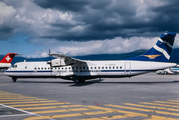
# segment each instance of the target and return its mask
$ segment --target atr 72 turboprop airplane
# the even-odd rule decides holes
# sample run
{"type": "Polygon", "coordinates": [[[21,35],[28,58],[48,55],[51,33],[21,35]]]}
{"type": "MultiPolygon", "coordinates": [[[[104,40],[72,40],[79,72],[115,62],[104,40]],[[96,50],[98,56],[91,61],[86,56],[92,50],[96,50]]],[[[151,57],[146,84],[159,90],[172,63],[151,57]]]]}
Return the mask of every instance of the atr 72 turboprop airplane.
{"type": "Polygon", "coordinates": [[[176,66],[176,63],[167,63],[169,60],[176,33],[163,33],[157,42],[152,48],[142,55],[132,58],[124,60],[108,61],[88,61],[75,59],[61,54],[51,53],[50,55],[55,57],[58,58],[47,62],[21,62],[14,64],[14,66],[10,68],[6,71],[5,72],[6,75],[12,77],[12,78],[15,83],[17,78],[60,78],[68,80],[72,80],[76,83],[81,83],[85,82],[85,80],[97,78],[112,78],[129,77],[138,75],[157,70],[176,66]]]}
{"type": "Polygon", "coordinates": [[[7,54],[6,55],[0,62],[0,69],[6,69],[10,67],[11,67],[11,63],[15,55],[19,55],[15,53],[9,53],[7,54]]]}

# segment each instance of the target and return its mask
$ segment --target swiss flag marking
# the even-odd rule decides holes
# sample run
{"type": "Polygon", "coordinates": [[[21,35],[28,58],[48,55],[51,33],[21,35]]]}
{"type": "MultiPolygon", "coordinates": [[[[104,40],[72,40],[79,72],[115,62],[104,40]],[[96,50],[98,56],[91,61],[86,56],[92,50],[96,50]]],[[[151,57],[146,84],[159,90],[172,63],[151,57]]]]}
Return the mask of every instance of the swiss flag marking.
{"type": "Polygon", "coordinates": [[[6,59],[8,61],[11,59],[8,55],[6,59]]]}

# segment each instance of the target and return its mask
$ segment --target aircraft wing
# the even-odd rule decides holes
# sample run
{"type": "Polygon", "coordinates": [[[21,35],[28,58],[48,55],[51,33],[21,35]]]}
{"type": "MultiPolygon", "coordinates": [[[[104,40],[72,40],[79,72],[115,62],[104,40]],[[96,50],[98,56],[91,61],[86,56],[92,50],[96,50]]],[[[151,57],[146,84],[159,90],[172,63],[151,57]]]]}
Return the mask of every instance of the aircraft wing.
{"type": "MultiPolygon", "coordinates": [[[[62,64],[59,66],[67,65],[71,65],[76,64],[87,63],[85,61],[76,59],[62,54],[55,53],[51,53],[48,55],[50,55],[57,58],[57,60],[60,60],[60,64],[62,64]]],[[[53,64],[53,59],[52,62],[53,64]]]]}

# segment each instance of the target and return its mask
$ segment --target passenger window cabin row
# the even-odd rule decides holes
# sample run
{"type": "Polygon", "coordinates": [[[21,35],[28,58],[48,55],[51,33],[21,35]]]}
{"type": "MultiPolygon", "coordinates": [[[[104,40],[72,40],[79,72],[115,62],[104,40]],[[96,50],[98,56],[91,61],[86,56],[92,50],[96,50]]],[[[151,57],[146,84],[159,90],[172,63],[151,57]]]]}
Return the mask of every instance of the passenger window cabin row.
{"type": "MultiPolygon", "coordinates": [[[[99,70],[103,69],[101,70],[106,69],[122,69],[122,66],[118,67],[119,66],[112,66],[114,67],[108,66],[110,67],[105,66],[107,67],[51,67],[52,70],[58,69],[62,70],[65,69],[63,70],[67,69],[71,70],[72,69],[77,69],[75,70],[80,69],[85,69],[89,70],[89,69],[93,70],[97,69],[99,70]]],[[[50,67],[36,67],[33,69],[38,70],[50,70],[50,67]]],[[[27,65],[25,68],[27,69],[27,65]]]]}

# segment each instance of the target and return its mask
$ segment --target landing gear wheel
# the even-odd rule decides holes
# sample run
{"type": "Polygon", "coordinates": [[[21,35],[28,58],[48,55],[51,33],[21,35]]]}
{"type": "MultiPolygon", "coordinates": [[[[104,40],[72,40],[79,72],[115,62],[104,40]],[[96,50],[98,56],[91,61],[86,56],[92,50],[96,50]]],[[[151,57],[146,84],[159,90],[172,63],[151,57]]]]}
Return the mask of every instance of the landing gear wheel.
{"type": "Polygon", "coordinates": [[[73,80],[75,84],[78,84],[79,82],[79,80],[75,78],[74,80],[73,80]]]}
{"type": "Polygon", "coordinates": [[[17,78],[12,78],[12,81],[15,82],[16,82],[17,78]]]}
{"type": "Polygon", "coordinates": [[[84,83],[86,81],[84,80],[79,80],[75,78],[73,81],[75,82],[73,83],[79,84],[80,83],[84,83]]]}
{"type": "Polygon", "coordinates": [[[79,83],[85,83],[85,80],[80,80],[79,83]]]}

